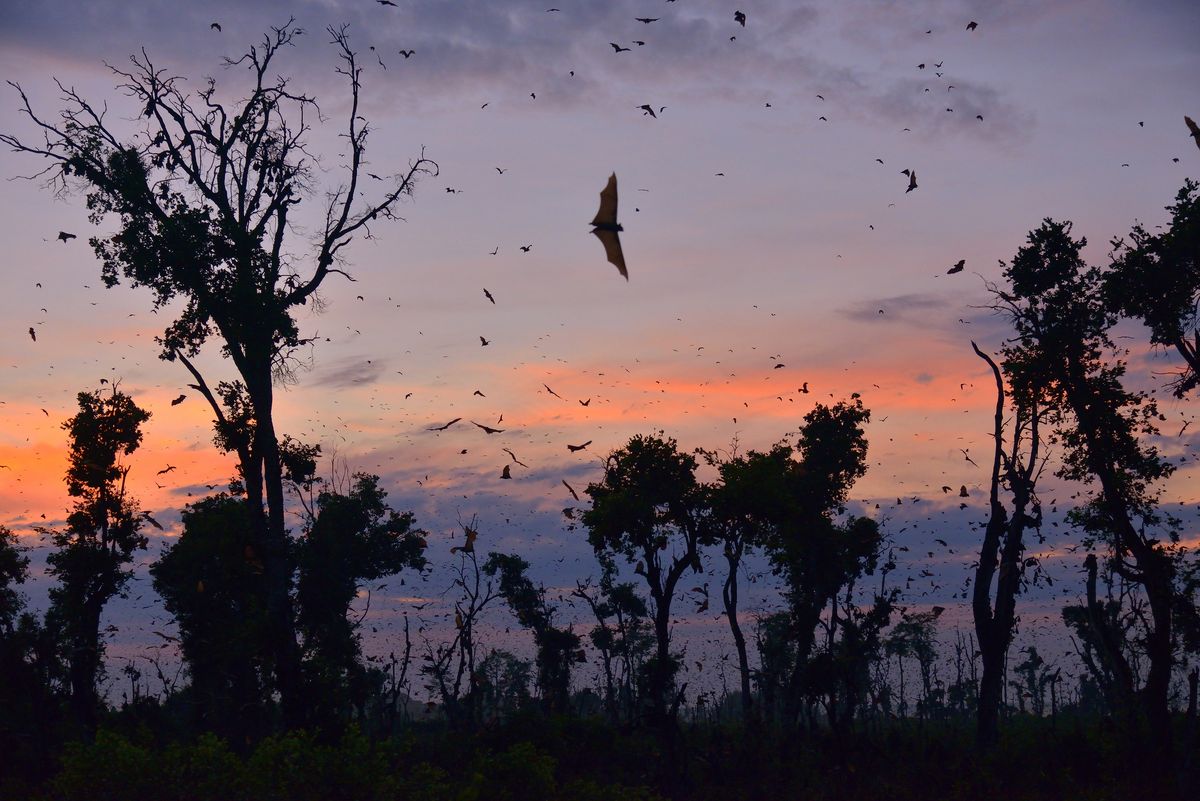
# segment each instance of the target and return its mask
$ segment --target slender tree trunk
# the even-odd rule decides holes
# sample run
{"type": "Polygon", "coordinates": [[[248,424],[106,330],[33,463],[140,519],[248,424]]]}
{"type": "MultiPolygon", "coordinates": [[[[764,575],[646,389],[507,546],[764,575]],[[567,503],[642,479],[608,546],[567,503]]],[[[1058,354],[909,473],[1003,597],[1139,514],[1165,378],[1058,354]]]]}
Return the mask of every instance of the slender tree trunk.
{"type": "Polygon", "coordinates": [[[753,714],[753,698],[751,692],[750,671],[746,643],[737,615],[738,609],[738,592],[737,573],[741,556],[741,547],[734,550],[727,547],[724,553],[730,567],[723,588],[723,598],[725,610],[738,656],[741,692],[741,703],[744,723],[750,724],[753,714]]]}

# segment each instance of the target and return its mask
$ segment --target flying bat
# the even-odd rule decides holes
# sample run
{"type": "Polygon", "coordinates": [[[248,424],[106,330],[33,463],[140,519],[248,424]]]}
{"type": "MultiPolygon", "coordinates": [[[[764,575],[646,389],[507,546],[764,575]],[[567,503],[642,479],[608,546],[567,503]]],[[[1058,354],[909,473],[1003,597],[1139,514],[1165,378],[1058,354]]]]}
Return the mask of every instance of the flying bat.
{"type": "Polygon", "coordinates": [[[157,475],[162,475],[173,471],[177,469],[176,466],[168,465],[167,467],[161,470],[157,471],[157,475]]]}
{"type": "Polygon", "coordinates": [[[185,401],[187,396],[184,394],[182,394],[170,401],[172,406],[176,406],[180,404],[185,401]]]}
{"type": "Polygon", "coordinates": [[[562,399],[560,395],[550,388],[544,382],[543,387],[552,395],[561,399],[562,399]]]}
{"type": "Polygon", "coordinates": [[[494,298],[488,290],[484,287],[483,292],[487,299],[494,304],[495,304],[494,298]]]}
{"type": "Polygon", "coordinates": [[[605,188],[601,191],[599,209],[591,224],[593,228],[592,232],[601,242],[605,249],[607,261],[613,264],[628,282],[628,274],[618,234],[624,229],[617,221],[618,193],[615,172],[610,175],[605,188]]]}
{"type": "Polygon", "coordinates": [[[218,22],[214,22],[210,24],[210,29],[220,32],[222,31],[222,26],[218,22]]]}
{"type": "Polygon", "coordinates": [[[504,430],[495,428],[491,428],[487,426],[478,423],[474,421],[470,421],[479,428],[483,430],[488,434],[502,433],[504,430]]]}
{"type": "Polygon", "coordinates": [[[908,186],[905,193],[911,192],[918,187],[917,178],[915,170],[906,169],[900,172],[903,174],[908,176],[909,180],[908,186]]]}
{"type": "Polygon", "coordinates": [[[1200,126],[1188,116],[1185,115],[1184,120],[1189,130],[1190,134],[1196,142],[1199,149],[1200,147],[1200,126]]]}
{"type": "Polygon", "coordinates": [[[734,20],[738,23],[743,27],[745,27],[746,21],[746,14],[740,10],[736,10],[734,16],[734,20]]]}
{"type": "Polygon", "coordinates": [[[74,234],[63,231],[59,231],[57,237],[59,241],[65,242],[78,237],[74,234]]]}
{"type": "Polygon", "coordinates": [[[961,259],[956,263],[947,271],[947,275],[950,275],[962,272],[965,266],[965,259],[961,259]]]}
{"type": "Polygon", "coordinates": [[[500,479],[512,479],[510,465],[505,464],[503,467],[500,479]]]}
{"type": "Polygon", "coordinates": [[[568,490],[572,496],[576,501],[580,500],[578,495],[571,485],[564,479],[562,482],[563,484],[568,490]]]}
{"type": "Polygon", "coordinates": [[[581,450],[586,449],[593,441],[589,440],[581,445],[572,445],[568,444],[567,447],[570,452],[577,452],[581,450]]]}
{"type": "Polygon", "coordinates": [[[611,43],[610,41],[610,46],[614,48],[615,53],[626,52],[630,51],[630,48],[622,47],[616,43],[611,43]]]}
{"type": "Polygon", "coordinates": [[[637,108],[644,111],[643,116],[648,115],[652,117],[652,118],[656,118],[657,116],[652,106],[648,104],[643,104],[637,108]]]}
{"type": "Polygon", "coordinates": [[[398,51],[398,54],[402,55],[406,60],[415,54],[415,50],[410,49],[406,50],[402,50],[398,51]]]}
{"type": "Polygon", "coordinates": [[[438,427],[428,428],[427,431],[444,431],[453,425],[461,420],[461,416],[460,418],[456,418],[450,421],[444,425],[438,427]]]}
{"type": "Polygon", "coordinates": [[[648,24],[659,20],[661,18],[635,18],[635,20],[643,23],[648,24]]]}
{"type": "Polygon", "coordinates": [[[967,24],[966,29],[968,31],[973,31],[978,27],[978,23],[975,21],[971,21],[967,24]]]}
{"type": "Polygon", "coordinates": [[[29,335],[34,342],[36,342],[36,333],[35,329],[31,326],[28,330],[29,335]]]}

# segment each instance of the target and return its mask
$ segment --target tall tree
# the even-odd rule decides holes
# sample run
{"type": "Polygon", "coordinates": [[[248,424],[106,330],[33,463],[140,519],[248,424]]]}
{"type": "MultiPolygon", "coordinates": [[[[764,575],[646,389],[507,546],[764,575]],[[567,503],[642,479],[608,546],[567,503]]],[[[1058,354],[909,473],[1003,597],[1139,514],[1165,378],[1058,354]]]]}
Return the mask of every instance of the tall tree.
{"type": "Polygon", "coordinates": [[[101,672],[104,647],[100,637],[100,619],[104,606],[123,590],[131,574],[127,567],[136,551],[146,548],[147,540],[140,530],[144,517],[125,489],[129,468],[123,458],[136,451],[142,440],[141,426],[151,415],[137,406],[131,398],[114,387],[106,397],[99,391],[78,393],[79,412],[63,424],[69,436],[67,487],[69,495],[76,499],[65,529],[50,531],[57,550],[48,556],[49,573],[59,580],[50,591],[49,627],[61,638],[68,667],[71,705],[77,720],[90,730],[95,728],[99,706],[96,683],[101,672]]]}
{"type": "Polygon", "coordinates": [[[1188,179],[1177,194],[1174,203],[1165,209],[1171,214],[1170,226],[1158,233],[1152,233],[1139,224],[1132,228],[1128,241],[1114,240],[1112,264],[1103,277],[1104,298],[1109,308],[1122,315],[1142,321],[1149,329],[1152,343],[1173,349],[1184,361],[1184,368],[1174,383],[1174,395],[1181,398],[1200,384],[1200,184],[1188,179]]]}
{"type": "Polygon", "coordinates": [[[315,515],[296,548],[298,572],[296,600],[299,630],[303,637],[306,683],[313,697],[311,722],[330,731],[338,729],[341,720],[351,709],[363,713],[367,696],[367,672],[361,657],[360,620],[352,620],[349,611],[363,581],[375,581],[408,568],[421,569],[424,565],[425,539],[411,512],[399,513],[389,507],[377,476],[357,473],[347,493],[325,490],[316,499],[315,515]]]}
{"type": "Polygon", "coordinates": [[[974,352],[988,364],[996,383],[997,398],[993,422],[993,452],[989,490],[989,514],[976,568],[972,599],[973,618],[983,669],[976,704],[977,744],[986,749],[997,744],[1006,658],[1017,622],[1016,597],[1021,592],[1026,564],[1024,557],[1026,529],[1041,527],[1042,513],[1036,494],[1036,481],[1045,461],[1041,455],[1042,439],[1043,395],[1040,366],[1024,362],[1013,352],[1004,367],[1010,372],[1012,417],[1007,446],[1005,434],[1006,389],[1002,371],[995,361],[972,341],[974,352]],[[1002,491],[1010,497],[1011,513],[1002,496],[1002,491]]]}
{"type": "Polygon", "coordinates": [[[565,629],[552,625],[556,609],[547,601],[545,588],[534,584],[527,574],[529,563],[515,554],[490,553],[482,569],[489,576],[499,576],[499,592],[520,624],[533,632],[537,651],[536,659],[538,684],[546,710],[553,714],[567,714],[570,708],[570,682],[572,665],[584,656],[580,648],[580,637],[569,628],[565,629]]]}
{"type": "Polygon", "coordinates": [[[150,569],[154,587],[179,626],[180,648],[191,678],[189,694],[199,727],[220,734],[240,746],[265,734],[268,700],[272,692],[270,652],[264,646],[267,629],[267,605],[263,564],[258,554],[262,547],[244,500],[223,494],[200,500],[182,512],[183,532],[150,569]]]}
{"type": "Polygon", "coordinates": [[[1173,473],[1173,466],[1144,440],[1156,433],[1157,407],[1146,393],[1127,390],[1122,383],[1126,368],[1108,334],[1116,318],[1101,290],[1101,271],[1087,265],[1080,254],[1087,241],[1071,237],[1072,223],[1046,219],[1028,238],[1004,272],[1011,288],[996,293],[1017,334],[1005,348],[1005,360],[1025,365],[1025,375],[1042,387],[1047,410],[1054,415],[1055,434],[1064,451],[1058,476],[1094,487],[1085,504],[1071,513],[1073,522],[1106,547],[1112,567],[1119,575],[1143,589],[1150,611],[1144,645],[1149,667],[1141,697],[1148,733],[1157,753],[1164,755],[1170,752],[1169,690],[1174,657],[1172,626],[1176,606],[1175,583],[1179,536],[1172,520],[1158,510],[1156,484],[1173,473]]]}
{"type": "Polygon", "coordinates": [[[738,574],[744,558],[758,543],[756,537],[760,529],[755,524],[757,491],[762,482],[770,478],[761,474],[772,469],[772,463],[761,454],[737,455],[722,460],[717,453],[704,452],[705,460],[718,468],[720,479],[712,489],[710,500],[712,511],[710,519],[726,562],[726,575],[722,587],[722,598],[726,619],[732,635],[738,660],[743,721],[749,722],[753,714],[753,694],[751,690],[751,671],[746,640],[738,618],[739,589],[738,574]]]}
{"type": "Polygon", "coordinates": [[[755,541],[761,542],[776,574],[784,578],[795,654],[785,689],[784,708],[786,725],[796,725],[808,691],[806,673],[823,611],[837,605],[839,595],[859,577],[874,571],[880,554],[881,538],[877,525],[871,519],[851,517],[842,519],[848,494],[855,481],[865,473],[867,445],[864,428],[870,414],[856,394],[849,400],[831,406],[819,405],[807,414],[794,444],[779,443],[766,453],[749,452],[745,457],[755,479],[746,488],[753,493],[741,503],[748,522],[756,526],[755,541]]]}
{"type": "Polygon", "coordinates": [[[671,608],[679,581],[687,570],[702,572],[699,549],[705,542],[705,527],[702,522],[705,506],[704,493],[694,474],[698,463],[691,455],[679,452],[674,439],[638,435],[608,457],[602,482],[590,484],[586,490],[592,501],[592,508],[586,511],[582,520],[589,530],[589,542],[602,562],[619,555],[635,567],[635,572],[643,577],[652,600],[656,653],[647,666],[647,701],[651,724],[661,728],[669,725],[678,706],[674,683],[679,661],[671,651],[671,608]]]}
{"type": "Polygon", "coordinates": [[[213,409],[220,439],[237,451],[251,515],[262,534],[270,639],[286,721],[296,725],[304,720],[299,651],[293,619],[282,465],[274,419],[275,381],[292,374],[292,351],[304,343],[294,318],[294,307],[319,302],[318,290],[332,272],[349,277],[339,266],[354,236],[369,236],[372,222],[395,219],[395,208],[423,175],[436,174],[436,165],[421,155],[371,193],[362,187],[368,130],[360,109],[361,70],[344,27],[328,29],[350,92],[343,138],[347,149],[342,184],[328,193],[323,226],[312,254],[291,249],[293,209],[316,190],[317,161],[306,145],[313,120],[321,118],[314,100],[276,74],[275,59],[304,32],[290,21],[239,58],[225,61],[250,73],[250,86],[243,98],[227,104],[210,78],[195,93],[145,53],[132,56],[129,70],[113,69],[121,90],[141,111],[140,130],[128,137],[108,122],[103,109],[60,83],[65,106],[55,121],[38,115],[19,85],[23,110],[39,131],[37,143],[3,132],[0,141],[16,150],[43,157],[51,163],[44,172],[57,190],[82,185],[93,221],[113,216],[119,221],[116,233],[91,239],[107,285],[147,286],[154,293],[156,310],[181,300],[182,311],[158,339],[164,360],[182,360],[213,409]],[[220,401],[190,360],[215,333],[240,379],[226,386],[232,397],[244,399],[242,426],[228,419],[220,401]]]}

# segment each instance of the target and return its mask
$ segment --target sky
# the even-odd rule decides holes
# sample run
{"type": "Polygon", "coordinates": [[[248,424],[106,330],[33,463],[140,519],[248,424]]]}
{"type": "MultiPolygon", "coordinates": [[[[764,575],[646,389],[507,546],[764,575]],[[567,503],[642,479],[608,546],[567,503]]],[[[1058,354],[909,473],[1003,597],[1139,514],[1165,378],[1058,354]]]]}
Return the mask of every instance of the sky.
{"type": "MultiPolygon", "coordinates": [[[[276,65],[322,109],[309,140],[322,165],[292,235],[292,257],[310,262],[324,194],[345,179],[342,132],[349,98],[326,27],[345,25],[364,68],[361,114],[370,121],[369,170],[394,175],[422,153],[439,165],[398,211],[403,219],[374,226],[345,251],[351,282],[334,275],[322,286],[323,310],[299,315],[302,333],[319,338],[295,383],[278,394],[276,429],[323,447],[323,474],[378,473],[392,503],[430,532],[431,575],[392,582],[372,596],[367,651],[387,653],[403,613],[428,600],[423,634],[445,630],[450,550],[465,523],[476,519],[482,550],[520,551],[555,595],[598,571],[584,534],[562,512],[579,505],[565,489],[601,479],[605,456],[637,433],[664,432],[686,449],[764,449],[797,429],[811,407],[861,394],[870,411],[870,472],[856,485],[851,511],[878,517],[897,552],[909,608],[945,605],[943,640],[971,627],[960,593],[979,545],[995,385],[969,342],[996,353],[1007,327],[986,309],[988,283],[1045,217],[1073,220],[1096,264],[1136,220],[1154,227],[1186,177],[1200,177],[1200,159],[1181,118],[1200,113],[1200,6],[1190,2],[980,0],[802,2],[677,0],[504,2],[436,0],[204,3],[98,0],[84,3],[0,1],[0,77],[19,84],[46,116],[62,107],[54,79],[107,106],[114,128],[133,134],[136,116],[110,70],[144,48],[155,63],[199,88],[210,75],[232,99],[246,76],[224,64],[291,17],[304,32],[276,65]],[[610,265],[588,227],[609,174],[617,174],[628,282],[610,265]],[[968,487],[967,509],[941,486],[968,487]],[[908,193],[904,168],[917,171],[918,188],[908,193]],[[441,433],[427,430],[459,416],[465,420],[441,433]],[[505,429],[490,436],[467,421],[505,429]]],[[[129,598],[111,604],[110,660],[136,659],[171,630],[144,569],[178,532],[179,510],[231,476],[233,462],[213,448],[209,412],[180,365],[160,361],[154,339],[170,319],[143,290],[104,287],[87,238],[114,223],[90,224],[82,191],[57,195],[29,176],[45,166],[29,155],[0,151],[0,237],[5,244],[0,321],[0,518],[33,548],[35,575],[25,589],[33,606],[45,606],[44,543],[32,528],[65,520],[65,420],[76,411],[75,394],[114,380],[152,415],[128,477],[133,494],[167,529],[139,561],[129,598]]],[[[1061,523],[1034,547],[1052,580],[1023,597],[1022,641],[1069,659],[1056,610],[1082,592],[1078,536],[1061,523]]],[[[1161,395],[1164,452],[1181,463],[1162,497],[1185,518],[1185,539],[1197,539],[1196,426],[1176,436],[1196,406],[1161,395]]],[[[681,602],[677,635],[692,651],[718,662],[733,651],[715,599],[707,616],[681,602]]],[[[1175,362],[1147,349],[1142,331],[1127,325],[1131,386],[1158,388],[1175,362]]],[[[0,87],[0,131],[36,137],[12,87],[0,87]]],[[[755,564],[745,620],[779,606],[775,584],[755,564]]],[[[235,374],[212,344],[200,360],[210,384],[235,374]]],[[[495,646],[528,648],[499,634],[511,621],[495,610],[495,646]]],[[[1077,488],[1063,486],[1056,524],[1077,488]]]]}

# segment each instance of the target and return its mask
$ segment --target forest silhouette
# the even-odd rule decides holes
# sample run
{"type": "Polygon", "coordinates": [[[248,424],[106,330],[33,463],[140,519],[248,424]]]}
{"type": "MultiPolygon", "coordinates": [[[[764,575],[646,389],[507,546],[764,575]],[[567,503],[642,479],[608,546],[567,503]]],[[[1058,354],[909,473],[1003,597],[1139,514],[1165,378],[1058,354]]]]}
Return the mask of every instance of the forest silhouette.
{"type": "MultiPolygon", "coordinates": [[[[939,606],[917,609],[889,579],[896,553],[875,519],[849,510],[850,491],[867,472],[869,410],[859,394],[819,403],[767,450],[709,450],[660,430],[635,436],[606,455],[602,479],[573,494],[582,508],[563,511],[594,553],[596,578],[578,581],[568,597],[592,617],[585,627],[564,622],[566,598],[532,579],[524,555],[495,549],[477,520],[461,521],[462,541],[451,550],[453,621],[439,641],[405,629],[385,661],[363,655],[363,615],[351,608],[366,585],[420,575],[431,557],[420,519],[391,505],[380,477],[366,472],[324,480],[321,448],[276,429],[276,402],[308,345],[295,317],[333,277],[348,277],[351,241],[383,227],[439,166],[420,151],[401,174],[379,178],[379,200],[365,199],[368,124],[359,114],[361,67],[345,28],[329,28],[347,97],[339,189],[324,198],[324,225],[307,271],[289,256],[292,209],[315,198],[306,119],[316,101],[274,74],[273,60],[299,33],[289,22],[235,61],[255,77],[245,98],[228,106],[211,81],[194,93],[142,53],[114,75],[140,109],[143,136],[131,141],[109,127],[99,105],[66,87],[58,116],[46,116],[15,86],[36,138],[0,132],[0,143],[43,161],[50,190],[84,194],[91,217],[116,227],[90,240],[106,285],[148,288],[156,311],[178,311],[156,338],[162,360],[177,363],[213,415],[214,448],[237,459],[227,486],[183,508],[180,532],[148,570],[176,633],[153,632],[186,669],[174,678],[154,659],[155,682],[130,663],[122,699],[108,695],[103,609],[123,594],[157,520],[139,505],[129,463],[151,415],[116,382],[77,392],[78,411],[67,421],[66,525],[37,529],[52,540],[50,608],[34,612],[21,594],[31,563],[16,532],[0,525],[0,798],[646,799],[871,798],[1184,798],[1200,787],[1197,697],[1200,656],[1200,563],[1161,493],[1175,466],[1154,444],[1162,418],[1154,398],[1124,382],[1128,350],[1113,341],[1118,323],[1140,321],[1151,346],[1174,350],[1183,365],[1171,388],[1176,398],[1194,404],[1200,382],[1200,184],[1187,180],[1169,207],[1170,225],[1155,233],[1138,225],[1114,241],[1108,265],[1088,265],[1069,221],[1046,219],[1025,238],[988,292],[1009,332],[1001,342],[964,342],[987,366],[996,386],[985,525],[978,534],[970,607],[974,630],[952,644],[953,681],[940,679],[939,606]],[[1049,473],[1077,487],[1067,519],[1085,535],[1077,557],[1083,602],[1060,609],[1084,670],[1071,676],[1032,647],[1014,649],[1023,592],[1045,579],[1030,544],[1041,539],[1046,501],[1037,485],[1049,473]],[[673,632],[681,610],[723,614],[738,684],[713,698],[690,686],[706,665],[680,648],[673,632]],[[738,604],[749,558],[763,559],[782,587],[782,610],[750,620],[738,604]],[[532,646],[533,660],[480,643],[485,612],[503,607],[532,646]],[[197,358],[205,344],[219,347],[232,381],[205,375],[197,358]]],[[[615,173],[593,224],[611,263],[629,280],[618,238],[615,173]]],[[[470,421],[489,437],[504,430],[470,421]]]]}

